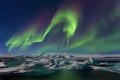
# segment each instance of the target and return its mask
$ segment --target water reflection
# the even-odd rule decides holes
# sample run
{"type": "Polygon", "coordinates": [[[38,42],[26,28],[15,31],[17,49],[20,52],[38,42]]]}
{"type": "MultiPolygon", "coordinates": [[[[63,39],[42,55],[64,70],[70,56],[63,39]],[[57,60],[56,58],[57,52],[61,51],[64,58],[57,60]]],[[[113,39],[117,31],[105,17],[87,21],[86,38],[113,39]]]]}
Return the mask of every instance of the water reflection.
{"type": "Polygon", "coordinates": [[[96,71],[86,72],[75,71],[69,70],[71,71],[65,70],[60,70],[58,71],[57,71],[53,73],[47,75],[41,76],[32,76],[26,77],[28,76],[24,77],[7,77],[1,78],[0,76],[0,80],[120,80],[120,74],[113,73],[100,71],[96,71]]]}

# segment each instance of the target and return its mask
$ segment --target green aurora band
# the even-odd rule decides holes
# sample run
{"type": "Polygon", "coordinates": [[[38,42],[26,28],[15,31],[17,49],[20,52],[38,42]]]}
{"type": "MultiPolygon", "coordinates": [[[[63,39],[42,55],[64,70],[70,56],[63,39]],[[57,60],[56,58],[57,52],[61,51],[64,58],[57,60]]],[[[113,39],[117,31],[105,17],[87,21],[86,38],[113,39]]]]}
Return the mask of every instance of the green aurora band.
{"type": "Polygon", "coordinates": [[[9,46],[9,50],[10,52],[13,48],[21,46],[23,48],[27,47],[31,45],[33,44],[31,43],[39,42],[43,42],[46,36],[50,33],[54,26],[62,22],[66,21],[68,23],[64,26],[63,31],[64,32],[66,32],[66,38],[69,39],[73,36],[74,36],[74,34],[77,28],[78,22],[78,15],[77,11],[75,11],[71,9],[72,10],[62,10],[58,12],[52,20],[50,24],[43,34],[41,35],[36,34],[36,29],[34,29],[34,26],[26,31],[25,32],[25,33],[19,36],[19,35],[13,37],[9,40],[7,41],[6,46],[9,46]]]}
{"type": "Polygon", "coordinates": [[[92,24],[90,27],[90,29],[87,29],[89,30],[85,33],[86,34],[81,36],[83,37],[79,36],[78,37],[78,38],[74,40],[74,42],[68,47],[65,49],[72,49],[76,48],[81,47],[91,41],[94,40],[97,34],[97,29],[95,29],[93,28],[98,26],[92,24]]]}
{"type": "MultiPolygon", "coordinates": [[[[94,21],[92,25],[90,25],[85,33],[86,34],[82,34],[76,35],[77,28],[78,26],[81,22],[81,19],[78,18],[82,16],[82,15],[76,11],[72,9],[63,9],[57,12],[56,14],[51,21],[46,30],[42,33],[38,34],[37,32],[37,28],[33,27],[38,25],[33,25],[32,28],[30,28],[22,34],[16,35],[11,38],[6,42],[6,46],[8,46],[10,51],[14,48],[19,47],[23,49],[24,49],[30,46],[34,43],[40,43],[44,41],[48,34],[50,34],[50,33],[55,26],[57,29],[56,25],[63,23],[61,22],[66,22],[66,23],[63,27],[62,31],[66,33],[66,39],[68,42],[68,43],[66,47],[62,47],[60,43],[52,45],[53,44],[46,44],[45,46],[41,47],[41,50],[39,47],[39,51],[44,51],[51,50],[51,48],[54,52],[57,49],[62,50],[60,51],[69,50],[79,49],[79,51],[84,52],[88,51],[89,52],[96,52],[111,51],[120,50],[120,26],[119,28],[120,23],[114,25],[112,26],[117,28],[109,34],[110,35],[100,37],[99,34],[101,34],[100,29],[109,29],[109,25],[110,26],[108,21],[110,18],[110,21],[114,23],[116,19],[120,18],[120,2],[118,2],[118,5],[114,8],[112,12],[108,14],[108,20],[106,17],[102,16],[99,18],[101,19],[97,21],[99,22],[94,21]],[[99,24],[96,24],[97,22],[99,24]],[[71,41],[72,38],[73,41],[71,41]],[[58,46],[59,44],[60,48],[58,46]],[[71,42],[70,44],[69,41],[71,42]],[[75,37],[76,36],[78,37],[75,37]]],[[[83,27],[81,26],[79,26],[79,27],[83,27]]],[[[103,36],[103,33],[102,34],[103,36]]]]}
{"type": "MultiPolygon", "coordinates": [[[[23,46],[27,44],[28,45],[30,45],[29,40],[31,37],[35,35],[36,29],[32,27],[33,28],[31,28],[28,30],[23,34],[22,33],[22,37],[21,35],[16,35],[11,38],[11,39],[6,42],[6,46],[9,46],[9,50],[10,52],[13,48],[18,47],[22,45],[23,45],[23,46]]],[[[35,24],[34,26],[36,26],[35,24]]]]}
{"type": "Polygon", "coordinates": [[[91,42],[81,47],[80,50],[94,52],[107,51],[109,51],[120,50],[120,41],[119,43],[120,39],[120,35],[118,34],[120,34],[120,30],[116,30],[116,32],[115,32],[111,35],[107,36],[109,37],[104,37],[92,40],[91,42]],[[113,41],[114,41],[114,42],[113,43],[113,41]]]}
{"type": "Polygon", "coordinates": [[[77,12],[73,10],[64,10],[57,13],[57,14],[53,19],[51,23],[47,29],[44,35],[45,36],[49,33],[54,26],[62,22],[68,21],[66,22],[68,23],[64,26],[63,31],[64,32],[66,32],[66,37],[68,38],[72,38],[70,37],[74,36],[75,32],[77,28],[78,22],[78,17],[79,17],[77,12]]]}
{"type": "Polygon", "coordinates": [[[109,15],[110,19],[113,21],[118,18],[120,18],[120,1],[118,0],[118,1],[115,7],[111,13],[109,15]]]}

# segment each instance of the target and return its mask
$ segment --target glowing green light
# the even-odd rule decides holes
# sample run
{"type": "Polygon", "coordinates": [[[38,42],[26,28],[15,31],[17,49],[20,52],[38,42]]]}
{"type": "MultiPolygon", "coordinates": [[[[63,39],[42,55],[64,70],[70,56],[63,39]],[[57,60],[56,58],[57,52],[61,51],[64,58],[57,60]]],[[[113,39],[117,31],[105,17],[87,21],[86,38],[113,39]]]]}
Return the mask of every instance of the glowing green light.
{"type": "Polygon", "coordinates": [[[9,51],[16,47],[22,46],[20,47],[25,48],[36,42],[43,42],[46,36],[50,33],[54,26],[60,23],[65,21],[66,22],[67,22],[63,28],[63,32],[66,32],[66,35],[67,39],[72,38],[70,37],[74,36],[75,32],[77,28],[78,20],[78,13],[76,11],[72,10],[62,10],[60,11],[55,15],[50,24],[43,34],[41,35],[40,35],[36,33],[36,28],[35,30],[34,26],[30,29],[29,29],[24,33],[22,35],[18,35],[13,37],[9,40],[7,41],[6,46],[9,46],[9,51]]]}
{"type": "Polygon", "coordinates": [[[64,26],[63,31],[64,32],[66,32],[66,36],[67,38],[71,38],[74,34],[77,28],[78,22],[78,13],[72,10],[64,10],[59,12],[58,12],[52,20],[50,24],[46,30],[43,36],[43,38],[46,37],[46,36],[51,30],[54,26],[62,22],[66,22],[65,21],[68,23],[64,26]]]}
{"type": "Polygon", "coordinates": [[[32,28],[28,30],[24,33],[25,34],[19,35],[14,36],[6,42],[6,46],[9,46],[9,50],[10,52],[13,48],[18,47],[22,45],[23,45],[23,46],[27,44],[28,45],[30,45],[29,41],[31,38],[32,37],[35,35],[36,29],[34,28],[32,28]]]}

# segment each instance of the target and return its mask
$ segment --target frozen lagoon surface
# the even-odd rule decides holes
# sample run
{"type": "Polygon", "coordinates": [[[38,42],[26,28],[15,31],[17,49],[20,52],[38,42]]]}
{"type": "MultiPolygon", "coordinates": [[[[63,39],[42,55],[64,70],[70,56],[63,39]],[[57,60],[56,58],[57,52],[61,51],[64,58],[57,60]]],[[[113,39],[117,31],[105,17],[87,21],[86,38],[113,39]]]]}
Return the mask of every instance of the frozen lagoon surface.
{"type": "Polygon", "coordinates": [[[6,65],[5,67],[1,67],[0,70],[0,74],[1,78],[0,80],[20,80],[55,80],[106,80],[104,79],[113,80],[120,80],[120,65],[119,61],[115,62],[112,62],[114,61],[108,63],[108,60],[107,63],[107,67],[106,64],[105,64],[101,66],[101,64],[106,63],[106,61],[104,62],[97,62],[97,57],[96,60],[91,60],[87,57],[77,57],[73,55],[41,55],[39,56],[31,56],[27,57],[21,56],[14,57],[14,59],[3,59],[2,65],[6,65]],[[109,63],[113,65],[108,65],[109,63]],[[12,78],[7,78],[7,77],[11,77],[12,78]]]}

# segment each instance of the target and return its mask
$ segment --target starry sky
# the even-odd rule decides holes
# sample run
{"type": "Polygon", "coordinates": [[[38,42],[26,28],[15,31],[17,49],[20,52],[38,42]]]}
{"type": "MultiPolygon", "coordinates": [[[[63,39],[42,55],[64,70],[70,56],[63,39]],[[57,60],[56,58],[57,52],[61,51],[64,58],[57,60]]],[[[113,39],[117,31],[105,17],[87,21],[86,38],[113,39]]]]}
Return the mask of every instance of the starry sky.
{"type": "Polygon", "coordinates": [[[39,54],[44,52],[55,53],[68,53],[89,54],[113,54],[120,53],[120,0],[0,0],[0,54],[6,54],[4,55],[13,54],[11,55],[20,54],[39,54]]]}

